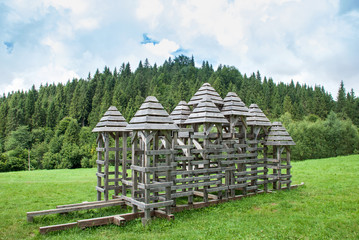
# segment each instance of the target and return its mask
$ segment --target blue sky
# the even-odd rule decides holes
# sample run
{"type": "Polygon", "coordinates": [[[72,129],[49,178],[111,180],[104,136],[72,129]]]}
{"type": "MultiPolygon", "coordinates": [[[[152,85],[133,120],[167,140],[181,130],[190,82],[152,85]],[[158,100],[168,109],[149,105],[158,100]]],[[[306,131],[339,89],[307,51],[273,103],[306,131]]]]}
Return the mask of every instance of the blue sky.
{"type": "Polygon", "coordinates": [[[73,77],[86,78],[89,72],[94,73],[98,67],[101,72],[105,66],[119,68],[123,62],[130,62],[132,69],[136,68],[140,60],[149,59],[150,64],[162,64],[166,58],[182,54],[195,57],[196,65],[200,66],[203,60],[208,60],[215,68],[219,64],[234,66],[244,73],[250,74],[259,70],[263,76],[271,77],[276,81],[290,82],[291,79],[302,84],[321,85],[336,98],[338,87],[342,79],[347,90],[353,89],[359,96],[359,1],[353,0],[342,1],[336,0],[239,0],[175,0],[171,1],[159,0],[136,0],[132,1],[88,0],[6,0],[0,2],[0,93],[21,89],[27,90],[34,84],[38,88],[41,83],[50,83],[65,82],[73,77]]]}

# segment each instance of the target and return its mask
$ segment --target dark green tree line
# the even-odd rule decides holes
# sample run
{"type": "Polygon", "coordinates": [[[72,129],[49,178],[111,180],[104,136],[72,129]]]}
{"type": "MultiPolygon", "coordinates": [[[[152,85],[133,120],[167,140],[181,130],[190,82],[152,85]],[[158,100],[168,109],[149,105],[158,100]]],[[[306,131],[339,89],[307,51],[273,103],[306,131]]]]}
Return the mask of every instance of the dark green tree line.
{"type": "Polygon", "coordinates": [[[129,122],[147,95],[155,95],[169,113],[171,112],[180,100],[188,101],[203,83],[209,82],[223,98],[230,91],[236,92],[248,107],[251,103],[257,103],[270,119],[277,119],[287,112],[291,114],[291,119],[295,121],[305,120],[309,116],[320,119],[325,120],[331,111],[336,112],[339,119],[351,121],[359,127],[359,101],[353,90],[346,92],[342,81],[338,92],[337,101],[321,86],[313,86],[301,85],[292,81],[288,84],[282,83],[276,83],[270,78],[261,75],[259,71],[250,75],[243,74],[236,68],[232,66],[220,65],[215,69],[205,60],[200,67],[195,67],[194,58],[181,55],[173,59],[169,58],[162,65],[152,64],[146,59],[134,68],[128,63],[124,63],[118,68],[112,70],[106,67],[101,73],[98,69],[92,77],[90,73],[86,79],[72,79],[65,83],[41,85],[38,90],[34,86],[27,91],[18,91],[9,93],[0,97],[0,171],[19,169],[26,160],[27,155],[22,163],[16,164],[15,158],[21,159],[25,152],[30,150],[32,168],[51,168],[91,166],[93,146],[95,137],[90,132],[110,105],[115,105],[129,122]],[[27,135],[27,140],[15,137],[20,133],[27,135]],[[14,142],[21,142],[14,148],[14,142]]]}

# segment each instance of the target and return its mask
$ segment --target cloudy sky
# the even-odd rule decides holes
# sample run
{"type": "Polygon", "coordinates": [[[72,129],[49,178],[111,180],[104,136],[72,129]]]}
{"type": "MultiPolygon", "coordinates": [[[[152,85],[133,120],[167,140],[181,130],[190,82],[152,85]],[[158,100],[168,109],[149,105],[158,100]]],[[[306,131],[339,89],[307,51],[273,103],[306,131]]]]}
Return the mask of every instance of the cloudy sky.
{"type": "Polygon", "coordinates": [[[347,90],[353,89],[359,96],[359,1],[353,0],[158,0],[113,1],[109,0],[0,0],[0,93],[21,89],[27,90],[34,84],[38,88],[41,83],[51,83],[64,82],[73,78],[86,78],[89,72],[94,73],[98,67],[101,72],[105,66],[118,68],[124,62],[130,62],[133,70],[137,67],[140,60],[149,59],[150,64],[162,64],[166,58],[182,54],[189,56],[193,55],[198,66],[206,59],[215,67],[220,64],[234,66],[242,72],[249,74],[259,70],[263,76],[272,77],[275,82],[289,82],[292,78],[295,82],[321,85],[336,98],[338,87],[342,79],[347,90]]]}

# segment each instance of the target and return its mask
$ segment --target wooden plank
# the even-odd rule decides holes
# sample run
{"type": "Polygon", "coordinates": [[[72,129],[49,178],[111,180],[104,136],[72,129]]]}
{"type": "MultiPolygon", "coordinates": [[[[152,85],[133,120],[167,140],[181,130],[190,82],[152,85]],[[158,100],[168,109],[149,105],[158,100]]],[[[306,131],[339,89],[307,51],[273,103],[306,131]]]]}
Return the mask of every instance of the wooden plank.
{"type": "Polygon", "coordinates": [[[45,234],[52,231],[64,230],[76,227],[78,226],[78,224],[77,222],[74,222],[70,223],[62,224],[47,226],[41,227],[40,226],[39,231],[41,234],[45,234]]]}
{"type": "Polygon", "coordinates": [[[146,153],[149,155],[158,155],[162,154],[164,155],[171,154],[175,154],[179,151],[176,150],[166,149],[163,149],[159,150],[148,150],[146,153]]]}
{"type": "Polygon", "coordinates": [[[103,178],[105,175],[104,173],[96,172],[96,176],[99,177],[103,178]]]}
{"type": "Polygon", "coordinates": [[[118,226],[122,226],[124,225],[126,220],[122,217],[119,215],[117,215],[113,217],[113,224],[117,225],[118,226]]]}
{"type": "Polygon", "coordinates": [[[113,216],[106,216],[108,217],[90,218],[92,219],[79,220],[77,221],[78,227],[83,228],[96,226],[112,224],[113,222],[113,216]]]}
{"type": "Polygon", "coordinates": [[[102,160],[96,160],[96,164],[103,165],[104,165],[104,162],[106,161],[102,160]]]}
{"type": "Polygon", "coordinates": [[[100,208],[113,206],[124,205],[124,202],[122,201],[115,201],[113,202],[106,202],[98,204],[94,204],[81,206],[68,207],[53,209],[39,211],[27,212],[27,216],[30,217],[32,217],[42,215],[46,215],[59,213],[63,213],[75,211],[83,210],[100,208]]]}
{"type": "Polygon", "coordinates": [[[231,189],[243,188],[248,186],[248,183],[241,183],[243,184],[239,184],[229,185],[228,188],[231,189]]]}
{"type": "Polygon", "coordinates": [[[112,202],[117,202],[121,201],[122,202],[121,200],[117,199],[111,199],[107,201],[101,201],[85,202],[73,204],[61,205],[59,205],[55,208],[62,208],[75,207],[79,206],[92,205],[105,203],[112,202]]]}
{"type": "Polygon", "coordinates": [[[145,184],[139,183],[138,186],[139,189],[149,189],[153,190],[155,189],[168,187],[173,185],[173,182],[158,182],[150,184],[145,184]]]}
{"type": "Polygon", "coordinates": [[[170,200],[161,202],[155,203],[153,203],[145,204],[144,208],[145,210],[148,209],[159,208],[167,206],[170,206],[174,204],[174,201],[173,200],[170,200]]]}
{"type": "Polygon", "coordinates": [[[175,190],[182,189],[191,188],[207,186],[213,185],[217,185],[221,183],[221,181],[211,181],[207,182],[203,182],[190,184],[176,185],[171,187],[171,190],[175,190]]]}
{"type": "Polygon", "coordinates": [[[171,195],[171,198],[179,198],[181,197],[194,195],[194,192],[192,191],[189,191],[185,192],[172,193],[171,195]]]}
{"type": "Polygon", "coordinates": [[[162,171],[167,171],[172,169],[172,167],[170,166],[166,166],[150,167],[142,167],[135,165],[131,165],[131,169],[141,172],[148,173],[162,171]]]}
{"type": "Polygon", "coordinates": [[[194,160],[194,156],[188,156],[190,157],[184,156],[175,156],[175,161],[185,161],[194,160]]]}
{"type": "Polygon", "coordinates": [[[174,215],[172,214],[166,214],[166,212],[159,210],[155,210],[154,213],[155,217],[167,219],[169,221],[173,220],[174,219],[174,215]]]}
{"type": "Polygon", "coordinates": [[[217,187],[209,188],[205,191],[209,192],[216,192],[226,190],[228,190],[228,186],[220,186],[222,187],[217,187]]]}
{"type": "MultiPolygon", "coordinates": [[[[195,196],[204,197],[204,193],[200,191],[195,191],[193,192],[195,196]]],[[[218,196],[212,194],[208,194],[208,198],[211,199],[217,200],[218,198],[218,196]]]]}

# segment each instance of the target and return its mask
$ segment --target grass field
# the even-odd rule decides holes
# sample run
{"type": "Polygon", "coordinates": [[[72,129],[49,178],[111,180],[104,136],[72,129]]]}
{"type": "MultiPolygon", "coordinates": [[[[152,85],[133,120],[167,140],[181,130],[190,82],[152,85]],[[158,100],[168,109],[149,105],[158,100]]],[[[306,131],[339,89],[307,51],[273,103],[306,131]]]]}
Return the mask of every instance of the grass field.
{"type": "Polygon", "coordinates": [[[316,160],[310,160],[293,163],[292,174],[294,183],[304,182],[305,186],[289,191],[283,191],[270,194],[263,194],[202,209],[186,211],[175,214],[175,220],[171,222],[161,219],[156,219],[147,227],[142,226],[140,219],[129,222],[123,227],[112,225],[90,228],[83,230],[76,228],[64,231],[54,232],[44,235],[38,234],[38,227],[43,226],[71,222],[82,219],[118,214],[127,210],[119,207],[114,207],[95,210],[89,210],[60,215],[60,214],[35,217],[33,223],[27,223],[26,218],[26,212],[55,208],[58,205],[76,203],[87,201],[95,201],[96,195],[94,188],[96,181],[95,175],[96,169],[85,169],[0,173],[0,239],[41,239],[45,238],[72,239],[244,239],[359,239],[359,155],[316,160]]]}

